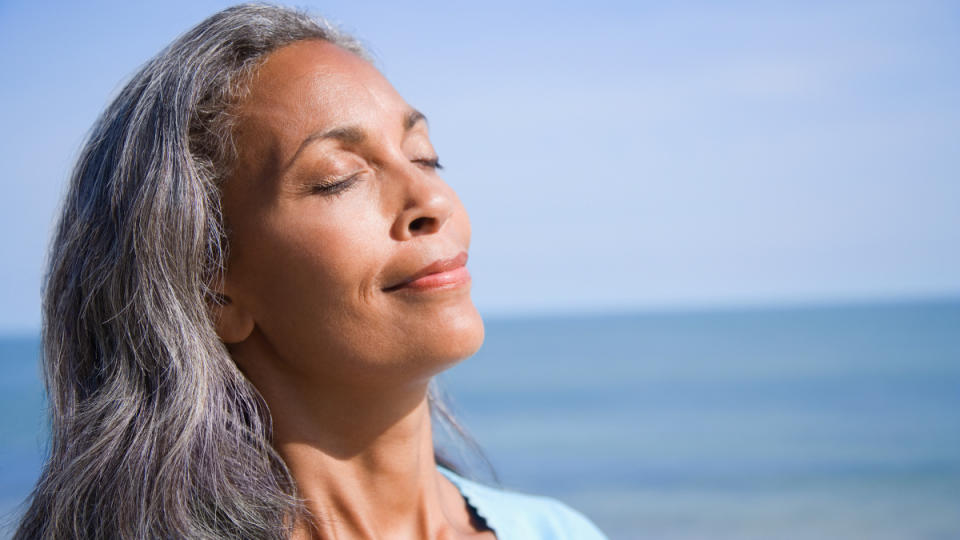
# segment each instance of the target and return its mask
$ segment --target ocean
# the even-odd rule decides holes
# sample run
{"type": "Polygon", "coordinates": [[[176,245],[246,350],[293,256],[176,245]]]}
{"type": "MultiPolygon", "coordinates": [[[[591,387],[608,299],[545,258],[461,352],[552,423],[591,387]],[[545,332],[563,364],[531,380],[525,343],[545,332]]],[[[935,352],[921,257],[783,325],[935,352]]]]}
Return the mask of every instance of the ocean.
{"type": "MultiPolygon", "coordinates": [[[[486,319],[487,338],[481,351],[440,378],[462,421],[480,444],[505,488],[557,497],[588,516],[613,539],[872,539],[960,539],[960,300],[791,308],[486,319]]],[[[37,375],[37,338],[0,338],[0,355],[4,376],[0,381],[0,512],[9,516],[28,493],[38,473],[45,444],[42,391],[37,375]]]]}

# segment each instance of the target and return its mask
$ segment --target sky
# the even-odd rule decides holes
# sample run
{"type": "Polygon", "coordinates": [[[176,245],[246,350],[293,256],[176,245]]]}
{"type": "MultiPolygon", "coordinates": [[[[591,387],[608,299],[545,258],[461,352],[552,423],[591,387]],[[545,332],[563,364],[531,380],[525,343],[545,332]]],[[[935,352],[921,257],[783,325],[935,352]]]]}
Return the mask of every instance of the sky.
{"type": "MultiPolygon", "coordinates": [[[[427,114],[446,180],[456,189],[471,215],[474,234],[470,257],[474,299],[482,313],[494,315],[618,311],[960,296],[960,5],[954,2],[410,2],[337,1],[294,4],[327,17],[361,39],[373,52],[378,66],[410,103],[427,114]]],[[[47,246],[66,178],[89,126],[134,70],[179,34],[229,3],[209,1],[121,2],[32,2],[5,0],[0,3],[0,182],[0,333],[35,332],[40,324],[39,298],[47,246]]]]}

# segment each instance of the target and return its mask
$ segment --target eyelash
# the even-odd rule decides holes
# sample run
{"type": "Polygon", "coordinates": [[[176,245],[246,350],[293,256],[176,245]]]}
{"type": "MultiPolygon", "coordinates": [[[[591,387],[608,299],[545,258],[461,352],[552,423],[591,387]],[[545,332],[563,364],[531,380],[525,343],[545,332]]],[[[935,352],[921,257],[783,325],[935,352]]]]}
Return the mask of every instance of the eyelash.
{"type": "MultiPolygon", "coordinates": [[[[312,186],[312,192],[320,195],[333,196],[341,195],[353,186],[361,174],[357,173],[346,178],[327,183],[319,184],[312,186]]],[[[442,170],[443,166],[439,162],[439,158],[424,158],[412,160],[413,162],[425,167],[435,170],[442,170]]]]}
{"type": "Polygon", "coordinates": [[[317,184],[311,187],[312,192],[318,194],[328,196],[334,196],[342,194],[354,185],[360,176],[359,172],[343,179],[327,183],[317,184]]]}
{"type": "Polygon", "coordinates": [[[436,157],[432,158],[425,158],[417,159],[413,160],[413,162],[435,170],[443,170],[443,166],[439,162],[439,158],[436,157]]]}

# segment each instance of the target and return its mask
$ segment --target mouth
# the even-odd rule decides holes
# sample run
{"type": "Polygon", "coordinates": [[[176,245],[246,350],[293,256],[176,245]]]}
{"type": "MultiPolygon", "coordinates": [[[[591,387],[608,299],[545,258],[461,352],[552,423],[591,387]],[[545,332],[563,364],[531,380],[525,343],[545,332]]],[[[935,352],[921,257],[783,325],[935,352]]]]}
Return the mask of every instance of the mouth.
{"type": "Polygon", "coordinates": [[[462,252],[452,258],[437,260],[399,282],[383,289],[384,292],[391,292],[403,289],[419,291],[454,288],[470,282],[470,275],[465,265],[468,257],[467,252],[462,252]]]}

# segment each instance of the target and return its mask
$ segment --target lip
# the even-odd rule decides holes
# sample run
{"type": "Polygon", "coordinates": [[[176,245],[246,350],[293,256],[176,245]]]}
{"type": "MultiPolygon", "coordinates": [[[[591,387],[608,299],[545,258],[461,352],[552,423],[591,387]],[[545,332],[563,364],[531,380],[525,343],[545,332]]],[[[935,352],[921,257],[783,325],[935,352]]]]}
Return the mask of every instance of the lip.
{"type": "Polygon", "coordinates": [[[466,252],[462,252],[451,258],[438,260],[430,264],[401,281],[383,289],[386,293],[402,289],[424,290],[452,288],[469,282],[471,278],[466,266],[468,256],[466,252]]]}

